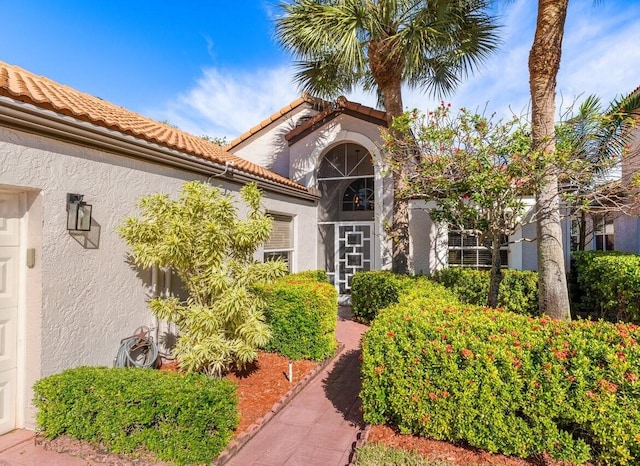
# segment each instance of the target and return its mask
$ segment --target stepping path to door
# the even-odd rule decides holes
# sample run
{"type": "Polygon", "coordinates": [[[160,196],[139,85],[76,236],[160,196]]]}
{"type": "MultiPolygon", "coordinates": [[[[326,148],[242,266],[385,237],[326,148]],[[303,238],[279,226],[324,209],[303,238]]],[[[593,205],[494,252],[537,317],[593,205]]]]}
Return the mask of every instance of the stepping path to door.
{"type": "MultiPolygon", "coordinates": [[[[340,354],[311,381],[225,464],[231,466],[317,466],[344,466],[349,464],[354,444],[363,425],[359,396],[360,386],[360,339],[367,327],[352,321],[352,316],[349,307],[340,307],[336,336],[339,342],[344,346],[340,354]]],[[[34,432],[19,429],[0,437],[0,466],[100,466],[104,463],[45,450],[43,446],[34,444],[34,432]]]]}
{"type": "Polygon", "coordinates": [[[316,466],[344,466],[349,464],[354,444],[358,434],[364,426],[359,396],[360,386],[360,339],[367,327],[352,321],[352,317],[349,308],[341,306],[336,333],[337,339],[344,347],[339,355],[305,387],[225,464],[231,466],[316,466]]]}

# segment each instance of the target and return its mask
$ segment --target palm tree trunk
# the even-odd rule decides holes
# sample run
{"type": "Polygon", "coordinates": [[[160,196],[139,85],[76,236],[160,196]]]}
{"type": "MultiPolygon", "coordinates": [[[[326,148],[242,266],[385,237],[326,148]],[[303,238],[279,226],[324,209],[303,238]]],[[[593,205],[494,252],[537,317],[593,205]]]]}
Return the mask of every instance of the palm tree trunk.
{"type": "MultiPolygon", "coordinates": [[[[555,153],[555,132],[554,127],[556,78],[560,63],[562,41],[567,10],[568,0],[539,0],[535,37],[529,57],[530,87],[532,103],[532,140],[534,149],[550,154],[555,153]]],[[[539,311],[555,318],[570,320],[569,302],[565,270],[559,207],[558,176],[556,165],[551,162],[542,167],[545,171],[541,185],[537,193],[537,225],[539,292],[539,311]]]]}
{"type": "MultiPolygon", "coordinates": [[[[401,164],[399,168],[393,171],[393,181],[394,189],[392,222],[390,234],[389,235],[392,241],[392,270],[396,273],[401,274],[405,274],[409,273],[409,214],[408,201],[405,190],[404,181],[404,176],[410,167],[408,164],[401,164]]],[[[390,126],[393,119],[403,113],[403,108],[401,92],[401,80],[399,79],[379,85],[384,103],[387,116],[390,126]]]]}

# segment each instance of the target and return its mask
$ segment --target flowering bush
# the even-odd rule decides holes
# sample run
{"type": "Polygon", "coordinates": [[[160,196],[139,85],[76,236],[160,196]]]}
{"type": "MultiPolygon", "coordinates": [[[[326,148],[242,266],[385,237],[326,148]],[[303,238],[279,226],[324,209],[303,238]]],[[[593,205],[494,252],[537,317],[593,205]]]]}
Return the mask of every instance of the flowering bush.
{"type": "Polygon", "coordinates": [[[410,295],[380,312],[363,339],[362,396],[365,421],[371,423],[391,423],[403,432],[451,441],[461,441],[489,451],[525,457],[547,451],[552,457],[578,463],[593,460],[606,464],[638,464],[640,457],[640,349],[637,343],[640,333],[636,325],[581,321],[571,323],[544,318],[533,318],[498,310],[452,304],[412,290],[410,295]]]}

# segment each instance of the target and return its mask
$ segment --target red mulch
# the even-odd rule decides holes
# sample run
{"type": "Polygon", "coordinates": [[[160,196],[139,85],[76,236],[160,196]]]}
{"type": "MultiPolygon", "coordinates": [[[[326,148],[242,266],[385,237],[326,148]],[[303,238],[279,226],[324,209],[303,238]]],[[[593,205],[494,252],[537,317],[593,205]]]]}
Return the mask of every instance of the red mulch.
{"type": "Polygon", "coordinates": [[[260,352],[257,362],[245,371],[230,373],[225,377],[238,384],[239,408],[241,417],[239,425],[235,432],[236,435],[243,433],[247,428],[269,412],[274,405],[282,398],[299,382],[316,367],[318,363],[305,360],[293,362],[293,384],[288,381],[289,367],[289,360],[283,356],[273,353],[260,352]]]}

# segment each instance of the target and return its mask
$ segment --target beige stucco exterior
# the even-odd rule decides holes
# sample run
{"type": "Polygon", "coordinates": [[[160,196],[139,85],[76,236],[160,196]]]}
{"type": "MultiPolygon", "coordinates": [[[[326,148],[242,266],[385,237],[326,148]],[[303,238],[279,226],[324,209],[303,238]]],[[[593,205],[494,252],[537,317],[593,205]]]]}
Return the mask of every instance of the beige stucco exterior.
{"type": "MultiPolygon", "coordinates": [[[[0,126],[0,191],[21,194],[20,256],[25,259],[28,249],[35,249],[35,262],[31,269],[21,258],[19,268],[20,295],[17,324],[18,354],[17,427],[34,427],[34,412],[31,402],[33,383],[41,377],[81,365],[112,365],[121,340],[143,325],[153,327],[155,323],[146,303],[151,292],[151,270],[138,270],[127,261],[127,249],[116,230],[125,217],[136,213],[136,202],[142,196],[160,191],[175,197],[186,180],[207,180],[208,176],[189,167],[174,166],[131,155],[127,151],[161,152],[159,147],[123,135],[28,106],[28,110],[38,115],[41,134],[31,122],[25,131],[15,122],[0,126]],[[66,193],[82,193],[85,202],[93,205],[91,230],[87,232],[69,232],[66,228],[66,193]],[[104,141],[102,149],[83,142],[93,134],[104,141]],[[55,138],[47,133],[47,126],[55,129],[55,138]]],[[[302,199],[268,189],[264,191],[266,210],[294,217],[294,250],[293,271],[315,269],[316,202],[311,199],[302,199]]],[[[208,182],[235,195],[245,181],[235,174],[210,178],[208,182]]]]}

